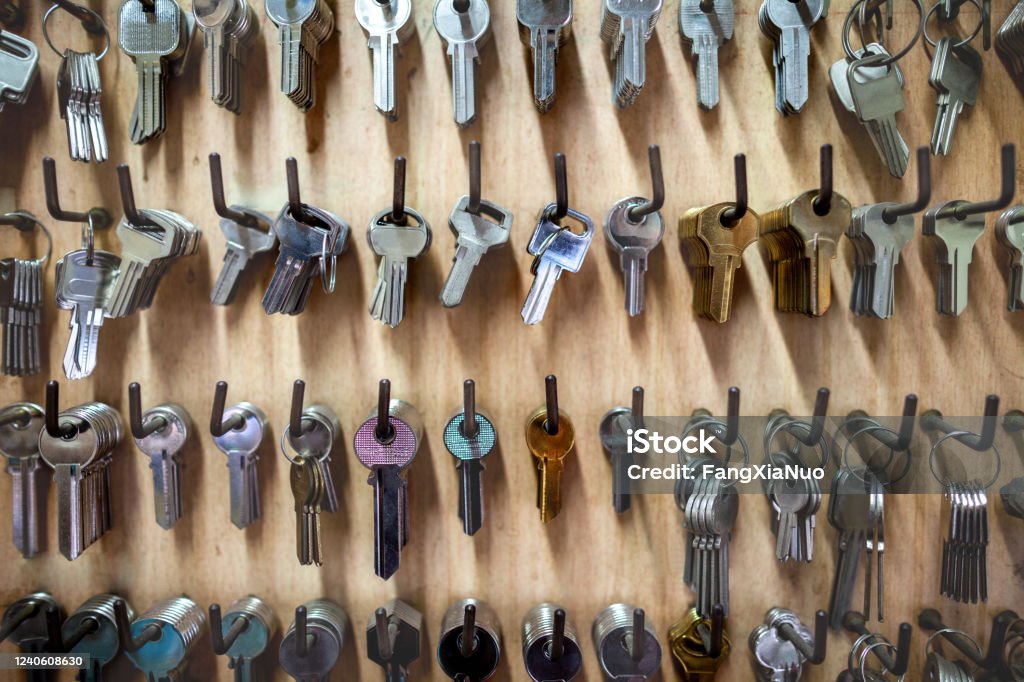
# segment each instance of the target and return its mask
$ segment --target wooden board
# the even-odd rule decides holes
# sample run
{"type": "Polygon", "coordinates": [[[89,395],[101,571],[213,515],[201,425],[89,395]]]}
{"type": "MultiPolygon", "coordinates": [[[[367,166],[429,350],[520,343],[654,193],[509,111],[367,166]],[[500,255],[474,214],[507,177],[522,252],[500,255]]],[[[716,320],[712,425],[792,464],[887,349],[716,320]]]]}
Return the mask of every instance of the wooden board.
{"type": "MultiPolygon", "coordinates": [[[[0,524],[1,604],[34,588],[48,588],[70,609],[95,592],[117,590],[139,610],[168,595],[185,592],[204,606],[256,592],[288,622],[300,601],[328,595],[346,608],[357,636],[346,647],[337,679],[380,680],[380,670],[365,659],[365,622],[377,605],[397,595],[425,612],[424,656],[413,672],[417,679],[439,679],[432,653],[444,608],[458,597],[477,596],[491,603],[502,619],[505,651],[499,679],[522,679],[520,618],[538,600],[559,600],[577,624],[586,656],[583,680],[599,679],[589,634],[592,617],[607,604],[624,599],[645,607],[662,635],[692,599],[680,581],[683,554],[680,513],[669,496],[649,496],[619,519],[610,506],[610,469],[596,436],[600,416],[642,383],[650,413],[685,415],[701,405],[721,413],[728,385],[743,388],[743,414],[765,414],[776,406],[807,414],[819,385],[834,390],[830,412],[896,413],[909,390],[947,414],[978,414],[985,393],[998,392],[1006,409],[1021,406],[1020,344],[1024,318],[1005,311],[1005,259],[989,228],[974,251],[968,311],[956,320],[935,313],[933,251],[918,235],[902,252],[893,320],[855,319],[845,304],[851,287],[852,249],[844,239],[833,271],[834,305],[822,320],[774,313],[765,255],[752,247],[738,276],[732,321],[722,326],[693,318],[692,281],[679,249],[674,223],[686,208],[733,198],[732,154],[747,153],[752,207],[764,211],[818,183],[818,146],[829,141],[836,147],[836,188],[855,204],[913,197],[915,168],[902,183],[887,176],[860,126],[836,114],[825,72],[842,53],[839,31],[850,1],[838,1],[813,35],[810,100],[803,114],[784,119],[774,111],[770,46],[757,27],[757,2],[739,3],[735,40],[722,51],[722,104],[710,114],[696,109],[693,66],[677,32],[676,3],[670,2],[647,49],[648,84],[635,106],[620,112],[609,102],[613,68],[600,41],[598,3],[577,3],[573,42],[560,53],[557,108],[541,117],[532,106],[528,50],[519,41],[512,2],[492,4],[494,39],[481,55],[479,123],[466,132],[452,125],[447,58],[431,23],[431,4],[416,1],[416,31],[398,65],[403,118],[389,125],[372,109],[370,56],[349,4],[335,4],[338,32],[322,47],[316,108],[302,116],[278,91],[276,32],[258,7],[262,33],[249,57],[243,115],[237,118],[210,103],[201,44],[184,75],[168,84],[168,134],[141,148],[129,144],[127,128],[136,88],[134,67],[114,44],[101,65],[111,161],[101,166],[69,163],[53,85],[59,60],[41,41],[38,4],[28,2],[28,36],[41,46],[40,81],[26,107],[8,106],[0,117],[0,186],[16,187],[19,207],[45,216],[39,158],[56,157],[64,206],[75,210],[99,204],[120,216],[114,165],[130,164],[139,206],[177,209],[206,230],[201,253],[171,270],[150,311],[103,325],[99,368],[89,380],[62,383],[63,405],[98,398],[127,412],[127,383],[141,381],[145,406],[172,400],[189,408],[196,423],[182,480],[185,516],[171,533],[154,524],[149,463],[130,443],[121,443],[113,469],[115,530],[71,565],[57,554],[51,520],[50,551],[33,561],[22,561],[10,544],[9,523],[0,524]],[[308,311],[297,317],[265,317],[259,303],[271,269],[265,262],[230,309],[207,303],[224,249],[211,200],[206,156],[214,150],[223,156],[228,200],[275,212],[285,199],[284,157],[297,156],[304,199],[349,219],[354,231],[332,296],[315,291],[308,311]],[[631,321],[624,313],[618,261],[597,237],[581,273],[561,278],[543,324],[527,329],[518,314],[531,282],[526,244],[537,211],[553,198],[551,154],[567,153],[571,205],[600,221],[615,199],[650,190],[645,148],[660,143],[667,182],[667,238],[650,260],[645,314],[631,321]],[[373,576],[371,491],[349,445],[384,377],[424,415],[427,439],[409,473],[412,534],[399,574],[386,583],[373,576]],[[297,567],[287,465],[276,448],[295,378],[308,382],[308,399],[330,404],[341,417],[345,441],[335,456],[342,511],[323,518],[326,561],[322,569],[297,567]],[[368,218],[389,203],[393,157],[400,153],[408,157],[408,201],[434,225],[434,247],[410,269],[407,319],[394,331],[374,322],[366,312],[377,264],[362,235],[368,218]],[[485,259],[461,308],[444,310],[436,300],[454,252],[445,216],[466,187],[466,146],[472,138],[482,142],[484,196],[515,211],[512,246],[485,259]],[[264,519],[243,533],[228,522],[226,464],[205,429],[215,381],[230,381],[229,400],[260,404],[274,425],[260,464],[264,519]],[[479,405],[494,417],[502,446],[486,469],[486,527],[474,538],[464,537],[456,511],[456,473],[439,437],[467,376],[477,380],[479,405]],[[523,421],[543,401],[543,376],[558,374],[561,404],[577,426],[578,448],[565,470],[563,512],[545,527],[537,519],[533,466],[522,441],[523,421]]],[[[927,605],[939,605],[950,620],[979,635],[998,608],[1020,606],[1024,567],[1019,521],[994,511],[989,605],[954,607],[937,596],[942,497],[894,497],[889,512],[887,635],[927,605]]],[[[826,603],[833,569],[834,530],[819,522],[820,554],[810,566],[777,565],[764,499],[744,499],[732,549],[732,656],[717,679],[751,679],[746,636],[772,605],[785,605],[808,619],[826,603]]],[[[990,198],[998,184],[998,145],[1020,139],[1020,96],[994,52],[987,52],[979,104],[961,120],[952,156],[934,161],[934,200],[990,198]]],[[[919,45],[904,61],[907,107],[898,120],[909,145],[928,144],[935,108],[927,55],[919,45]]],[[[68,316],[48,304],[44,318],[49,350],[41,376],[0,383],[0,403],[42,398],[45,379],[60,376],[68,316]]],[[[806,680],[835,679],[853,637],[833,633],[827,666],[807,669],[806,680]]],[[[231,679],[225,663],[203,645],[192,664],[196,679],[231,679]]],[[[58,256],[78,246],[79,226],[48,220],[58,256]]],[[[892,43],[908,40],[917,17],[911,3],[899,2],[892,43]]],[[[69,17],[58,16],[53,35],[83,40],[69,17]]],[[[118,3],[106,2],[102,12],[113,27],[118,3]]],[[[914,663],[919,670],[924,639],[917,633],[914,663]]],[[[116,236],[104,233],[98,244],[117,250],[116,236]]],[[[1010,3],[996,2],[996,27],[1010,3]]],[[[9,478],[0,477],[3,499],[9,499],[9,478]]],[[[676,677],[666,651],[664,676],[676,677]]],[[[16,241],[4,233],[5,256],[16,241]]]]}

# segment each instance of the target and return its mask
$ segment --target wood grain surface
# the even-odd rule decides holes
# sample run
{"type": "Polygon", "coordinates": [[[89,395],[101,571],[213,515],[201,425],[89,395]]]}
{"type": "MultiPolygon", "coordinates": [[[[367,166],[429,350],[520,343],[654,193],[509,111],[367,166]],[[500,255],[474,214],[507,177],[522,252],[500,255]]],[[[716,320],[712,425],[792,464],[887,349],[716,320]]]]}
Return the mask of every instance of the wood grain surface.
{"type": "MultiPolygon", "coordinates": [[[[616,600],[643,605],[662,637],[693,597],[682,584],[682,517],[670,496],[648,496],[619,518],[610,505],[610,469],[596,434],[601,416],[642,383],[650,414],[684,415],[701,406],[722,413],[728,385],[743,388],[742,413],[761,416],[776,407],[807,415],[819,385],[833,389],[830,413],[897,414],[907,391],[947,414],[979,414],[985,393],[999,393],[1005,409],[1022,406],[1024,316],[1006,312],[1006,259],[989,226],[974,251],[968,309],[956,320],[935,313],[933,249],[918,233],[903,251],[897,277],[896,314],[890,321],[855,318],[846,305],[852,281],[852,247],[843,239],[833,268],[833,308],[821,320],[775,313],[764,252],[749,248],[737,277],[732,321],[721,326],[693,317],[692,280],[677,243],[676,220],[685,209],[734,198],[732,154],[747,153],[752,207],[762,212],[817,184],[819,144],[834,144],[836,188],[854,204],[913,198],[916,168],[901,182],[888,176],[859,124],[836,111],[826,68],[842,55],[840,31],[850,0],[838,0],[813,33],[809,102],[801,115],[783,119],[775,110],[770,46],[757,27],[757,2],[738,1],[735,38],[721,54],[722,102],[712,113],[697,110],[692,61],[678,34],[677,2],[670,1],[647,48],[647,85],[633,108],[618,111],[611,103],[612,68],[599,34],[599,2],[577,2],[573,40],[559,55],[556,109],[543,117],[532,107],[529,51],[518,39],[514,2],[492,2],[493,41],[481,53],[479,123],[463,132],[453,125],[447,56],[431,22],[431,4],[415,0],[416,31],[398,63],[402,119],[390,125],[372,108],[370,52],[349,4],[332,2],[338,30],[321,49],[317,106],[304,116],[279,92],[277,32],[258,6],[261,34],[249,56],[241,117],[217,108],[209,99],[201,36],[184,76],[168,82],[167,134],[142,148],[130,144],[127,130],[136,90],[135,68],[116,47],[116,1],[100,3],[115,42],[100,66],[111,161],[99,166],[70,163],[53,83],[60,59],[42,42],[40,4],[26,1],[27,35],[40,46],[40,78],[26,106],[7,106],[0,116],[0,186],[13,187],[18,207],[45,217],[40,158],[55,156],[64,207],[76,210],[99,204],[120,217],[115,165],[130,164],[139,206],[178,210],[205,230],[201,253],[173,267],[149,311],[103,324],[97,370],[89,380],[62,383],[62,405],[102,399],[127,414],[127,384],[141,382],[144,407],[172,400],[191,410],[196,430],[184,454],[184,518],[168,533],[153,520],[151,470],[130,441],[120,444],[112,467],[115,529],[72,564],[57,553],[51,491],[48,552],[25,562],[10,544],[10,523],[0,524],[0,604],[38,587],[48,589],[70,610],[96,592],[117,591],[141,611],[160,598],[185,592],[204,607],[254,592],[270,602],[286,626],[296,604],[325,595],[346,608],[353,631],[333,679],[380,680],[381,670],[365,659],[365,624],[376,606],[397,595],[425,612],[424,654],[413,670],[415,679],[440,680],[433,653],[443,612],[450,602],[469,595],[489,601],[502,619],[505,652],[497,680],[522,680],[520,619],[539,600],[559,600],[577,626],[586,658],[581,680],[599,680],[589,633],[596,612],[616,600]],[[284,158],[297,156],[304,200],[342,215],[354,229],[333,296],[316,291],[305,314],[267,317],[259,306],[272,266],[263,260],[231,308],[216,308],[207,301],[225,248],[210,197],[207,154],[222,154],[228,200],[275,213],[285,198],[284,158]],[[552,153],[567,154],[571,205],[599,222],[618,198],[650,192],[646,149],[660,144],[667,184],[666,239],[650,260],[645,314],[627,318],[617,260],[598,234],[581,273],[562,276],[542,325],[527,329],[518,315],[531,281],[526,244],[539,208],[553,200],[552,153]],[[385,583],[373,574],[371,489],[349,443],[371,407],[381,376],[392,379],[395,396],[416,404],[426,421],[426,440],[409,472],[412,535],[395,578],[385,583]],[[341,510],[323,517],[324,567],[298,567],[287,464],[275,445],[288,416],[291,381],[305,379],[308,400],[328,403],[342,418],[343,442],[334,455],[341,510]],[[363,236],[367,219],[390,202],[392,161],[397,154],[408,156],[408,199],[434,226],[433,248],[411,266],[406,320],[394,331],[373,322],[366,310],[378,268],[363,236]],[[250,400],[265,409],[273,426],[260,463],[264,518],[243,533],[228,521],[227,469],[206,428],[215,383],[230,382],[228,401],[250,400]],[[482,142],[483,195],[517,214],[510,246],[484,258],[459,309],[443,309],[437,299],[454,251],[445,216],[467,185],[467,143],[482,142]],[[478,404],[496,420],[501,450],[487,461],[485,528],[474,538],[464,536],[456,513],[457,477],[440,435],[468,376],[477,381],[478,404]],[[561,406],[575,423],[578,445],[563,475],[563,512],[546,527],[537,518],[533,464],[523,443],[523,421],[543,400],[543,376],[558,374],[561,406]]],[[[888,510],[888,636],[928,604],[974,635],[987,636],[989,618],[1004,607],[1021,608],[1024,567],[1021,524],[993,503],[989,604],[957,607],[937,596],[943,498],[893,495],[888,510]]],[[[746,636],[773,604],[791,608],[808,621],[827,603],[836,533],[819,517],[819,555],[810,566],[776,563],[764,498],[743,499],[732,548],[732,654],[718,680],[753,679],[746,636]]],[[[991,198],[997,193],[999,144],[1021,141],[1021,97],[994,51],[989,51],[978,104],[961,119],[952,157],[934,159],[934,200],[991,198]]],[[[907,106],[898,123],[911,148],[929,143],[935,108],[927,55],[920,43],[903,61],[907,106]]],[[[60,377],[68,314],[46,304],[47,352],[40,376],[0,382],[0,403],[42,399],[45,380],[60,377]]],[[[807,669],[807,680],[831,680],[843,669],[852,636],[832,632],[827,664],[807,669]]],[[[190,668],[196,679],[232,679],[226,664],[203,643],[190,668]]],[[[898,1],[891,46],[910,40],[918,17],[912,2],[898,1]]],[[[79,226],[48,219],[57,256],[78,247],[79,226]]],[[[89,45],[71,17],[54,17],[55,42],[89,45]]],[[[29,252],[9,229],[2,234],[4,255],[29,252]]],[[[918,680],[925,638],[915,631],[913,674],[918,680]]],[[[996,28],[1013,3],[992,2],[996,28]]],[[[117,237],[107,232],[97,244],[117,251],[117,237]]],[[[666,648],[663,677],[678,679],[666,648]]],[[[1,476],[0,496],[9,501],[9,477],[1,476]]],[[[977,16],[966,6],[962,30],[977,16]]]]}

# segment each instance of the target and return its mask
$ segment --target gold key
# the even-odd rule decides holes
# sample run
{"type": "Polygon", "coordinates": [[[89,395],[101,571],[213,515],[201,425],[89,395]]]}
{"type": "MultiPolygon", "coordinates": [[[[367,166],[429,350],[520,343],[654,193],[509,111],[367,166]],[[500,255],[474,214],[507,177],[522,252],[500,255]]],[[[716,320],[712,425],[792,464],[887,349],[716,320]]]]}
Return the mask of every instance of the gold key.
{"type": "Polygon", "coordinates": [[[670,649],[682,671],[682,679],[686,682],[701,682],[713,680],[717,671],[730,652],[730,643],[723,624],[722,642],[717,656],[709,656],[711,621],[701,617],[695,608],[690,608],[670,629],[668,635],[670,649]]]}
{"type": "Polygon", "coordinates": [[[679,220],[679,234],[684,253],[690,266],[694,268],[693,305],[694,311],[706,318],[722,323],[728,320],[730,315],[735,273],[742,265],[742,255],[744,250],[757,239],[759,220],[758,214],[748,208],[740,218],[729,224],[726,212],[737,208],[735,203],[719,203],[708,207],[689,209],[679,220]]]}
{"type": "Polygon", "coordinates": [[[561,476],[564,466],[564,458],[571,453],[574,447],[574,427],[568,415],[558,409],[555,378],[552,374],[546,378],[548,400],[546,405],[536,410],[527,421],[525,434],[527,446],[536,462],[538,473],[538,493],[537,502],[542,522],[546,523],[550,521],[559,513],[561,506],[561,476]]]}
{"type": "Polygon", "coordinates": [[[851,206],[845,197],[833,192],[828,213],[819,216],[813,206],[819,190],[811,190],[792,199],[776,209],[760,216],[759,237],[765,242],[773,268],[772,276],[776,307],[781,312],[800,312],[812,316],[821,316],[827,312],[831,301],[831,261],[836,258],[837,242],[851,222],[851,206]]]}

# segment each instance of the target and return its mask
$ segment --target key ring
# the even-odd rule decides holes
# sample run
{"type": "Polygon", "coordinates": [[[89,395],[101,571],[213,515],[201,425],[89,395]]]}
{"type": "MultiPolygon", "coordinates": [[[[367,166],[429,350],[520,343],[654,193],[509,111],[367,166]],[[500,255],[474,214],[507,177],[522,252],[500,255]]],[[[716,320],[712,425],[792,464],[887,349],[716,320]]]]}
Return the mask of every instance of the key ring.
{"type": "MultiPolygon", "coordinates": [[[[727,425],[722,421],[709,417],[700,417],[691,421],[681,434],[684,439],[697,427],[710,427],[715,439],[720,441],[727,429],[727,425]]],[[[742,435],[737,432],[737,440],[743,453],[743,468],[748,468],[750,460],[749,446],[742,435]]],[[[727,467],[731,460],[732,446],[727,444],[726,449],[727,454],[722,464],[727,467]]],[[[738,481],[733,479],[721,483],[723,488],[733,488],[738,481]]],[[[710,461],[718,462],[715,458],[705,454],[710,461]]]]}
{"type": "MultiPolygon", "coordinates": [[[[866,667],[867,657],[873,650],[879,647],[885,647],[894,657],[897,653],[897,647],[885,639],[881,640],[867,646],[860,654],[858,670],[862,680],[868,680],[866,667]]],[[[883,665],[878,672],[884,679],[890,671],[883,665]]]]}
{"type": "MultiPolygon", "coordinates": [[[[110,36],[105,24],[99,14],[90,8],[78,5],[74,5],[78,10],[91,16],[94,21],[101,27],[104,38],[104,48],[96,57],[97,62],[103,58],[108,52],[110,44],[110,36]]],[[[58,56],[63,58],[65,52],[58,51],[54,45],[50,37],[47,24],[50,16],[58,9],[63,7],[59,4],[53,4],[46,12],[43,17],[42,24],[42,29],[45,41],[48,45],[58,56]]],[[[77,17],[81,23],[85,24],[85,19],[81,17],[77,17]]]]}
{"type": "MultiPolygon", "coordinates": [[[[301,460],[307,459],[307,455],[306,457],[290,446],[290,424],[285,426],[280,439],[280,446],[283,456],[291,463],[297,466],[303,466],[301,460]],[[296,453],[294,457],[289,454],[289,447],[296,453]]],[[[322,463],[327,459],[330,453],[330,448],[326,452],[321,455],[309,455],[313,458],[322,463]]]]}
{"type": "MultiPolygon", "coordinates": [[[[910,42],[903,49],[880,62],[876,66],[889,66],[906,56],[913,48],[922,35],[927,36],[926,22],[931,13],[926,14],[923,7],[922,0],[911,0],[919,12],[919,23],[918,28],[910,42]]],[[[841,32],[843,49],[848,59],[854,61],[859,59],[854,53],[850,42],[849,35],[855,13],[859,8],[862,12],[866,7],[867,0],[858,0],[847,15],[841,32]]],[[[863,50],[868,51],[868,48],[864,40],[861,22],[858,22],[863,50]]],[[[980,30],[980,24],[972,37],[980,30]]],[[[976,3],[977,0],[969,0],[976,3]]]]}
{"type": "MultiPolygon", "coordinates": [[[[45,265],[51,257],[53,245],[52,238],[48,230],[42,222],[33,214],[26,211],[14,211],[3,214],[0,217],[8,218],[15,217],[39,227],[46,238],[47,242],[47,248],[46,252],[42,258],[33,259],[41,265],[45,265]]],[[[12,225],[10,225],[21,231],[22,228],[12,225]]],[[[0,221],[0,225],[9,224],[0,221]]]]}
{"type": "MultiPolygon", "coordinates": [[[[977,640],[962,630],[947,627],[939,629],[933,633],[927,638],[925,646],[925,654],[926,658],[934,651],[932,644],[935,637],[943,635],[957,635],[970,642],[974,647],[977,653],[977,656],[980,660],[983,656],[983,652],[977,640]]],[[[975,665],[974,671],[970,673],[971,675],[978,670],[979,666],[975,665]]]]}
{"type": "Polygon", "coordinates": [[[334,252],[335,245],[340,232],[340,226],[336,225],[329,234],[324,238],[322,242],[320,266],[320,274],[322,290],[327,294],[333,293],[336,285],[337,263],[337,256],[334,252]],[[328,250],[331,252],[330,276],[328,281],[327,274],[327,268],[326,263],[328,250]]]}
{"type": "MultiPolygon", "coordinates": [[[[767,428],[764,437],[764,450],[767,460],[773,467],[777,467],[771,447],[772,443],[781,430],[787,426],[798,427],[810,434],[811,430],[810,425],[790,417],[779,418],[775,425],[767,428]]],[[[820,469],[825,469],[828,465],[830,458],[828,444],[823,430],[816,447],[821,451],[820,469]]],[[[802,444],[797,441],[797,453],[802,444]]],[[[797,456],[798,461],[803,465],[802,460],[797,456]]]]}
{"type": "Polygon", "coordinates": [[[855,659],[859,657],[859,649],[873,640],[883,641],[887,641],[879,634],[871,632],[866,632],[858,637],[854,642],[848,655],[847,664],[847,670],[852,674],[856,670],[855,665],[855,659]]]}
{"type": "MultiPolygon", "coordinates": [[[[866,478],[861,476],[858,468],[850,467],[848,459],[849,449],[855,439],[863,435],[880,431],[885,431],[898,438],[898,433],[892,429],[876,422],[857,430],[850,435],[842,451],[840,462],[842,467],[848,470],[863,483],[868,484],[866,478]]],[[[879,480],[883,487],[887,487],[896,483],[903,479],[909,472],[911,465],[910,446],[900,451],[906,454],[906,462],[899,475],[888,481],[879,480]]],[[[886,463],[880,470],[884,472],[891,466],[895,459],[897,451],[890,448],[890,456],[886,463]]],[[[868,468],[865,461],[865,473],[868,468]]]]}
{"type": "MultiPolygon", "coordinates": [[[[978,0],[964,0],[975,6],[978,11],[980,16],[979,21],[973,32],[967,37],[953,45],[954,48],[962,47],[970,43],[978,34],[983,28],[985,21],[985,12],[978,0]]],[[[927,23],[940,6],[938,1],[928,12],[925,16],[923,27],[923,34],[927,43],[933,47],[937,47],[937,42],[932,39],[929,34],[927,28],[927,23]]]]}
{"type": "MultiPolygon", "coordinates": [[[[929,468],[934,478],[943,488],[947,488],[953,483],[952,480],[943,480],[935,468],[935,462],[938,449],[944,441],[959,436],[970,435],[974,436],[978,435],[968,431],[961,430],[959,431],[953,431],[943,436],[936,441],[932,447],[929,456],[929,468]]],[[[997,481],[1001,471],[1001,458],[999,452],[994,443],[989,447],[994,455],[996,464],[993,476],[989,482],[983,486],[982,490],[987,490],[997,481]]]]}

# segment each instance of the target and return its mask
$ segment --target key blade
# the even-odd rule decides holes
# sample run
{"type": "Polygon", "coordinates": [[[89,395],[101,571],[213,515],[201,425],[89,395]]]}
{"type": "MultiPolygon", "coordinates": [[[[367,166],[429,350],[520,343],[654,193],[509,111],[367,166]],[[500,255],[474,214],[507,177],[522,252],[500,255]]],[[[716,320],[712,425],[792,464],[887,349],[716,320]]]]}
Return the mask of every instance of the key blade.
{"type": "Polygon", "coordinates": [[[563,268],[542,256],[536,270],[535,277],[521,312],[522,319],[528,325],[538,324],[543,318],[555,285],[561,274],[563,268]]]}
{"type": "Polygon", "coordinates": [[[480,459],[460,460],[459,465],[460,472],[460,517],[463,521],[464,534],[472,536],[483,526],[483,491],[482,474],[484,467],[480,459]]]}
{"type": "Polygon", "coordinates": [[[401,527],[404,522],[404,510],[401,503],[402,491],[402,482],[398,467],[393,466],[379,466],[374,468],[369,481],[374,489],[375,571],[378,577],[387,580],[399,569],[403,535],[401,527]]]}

